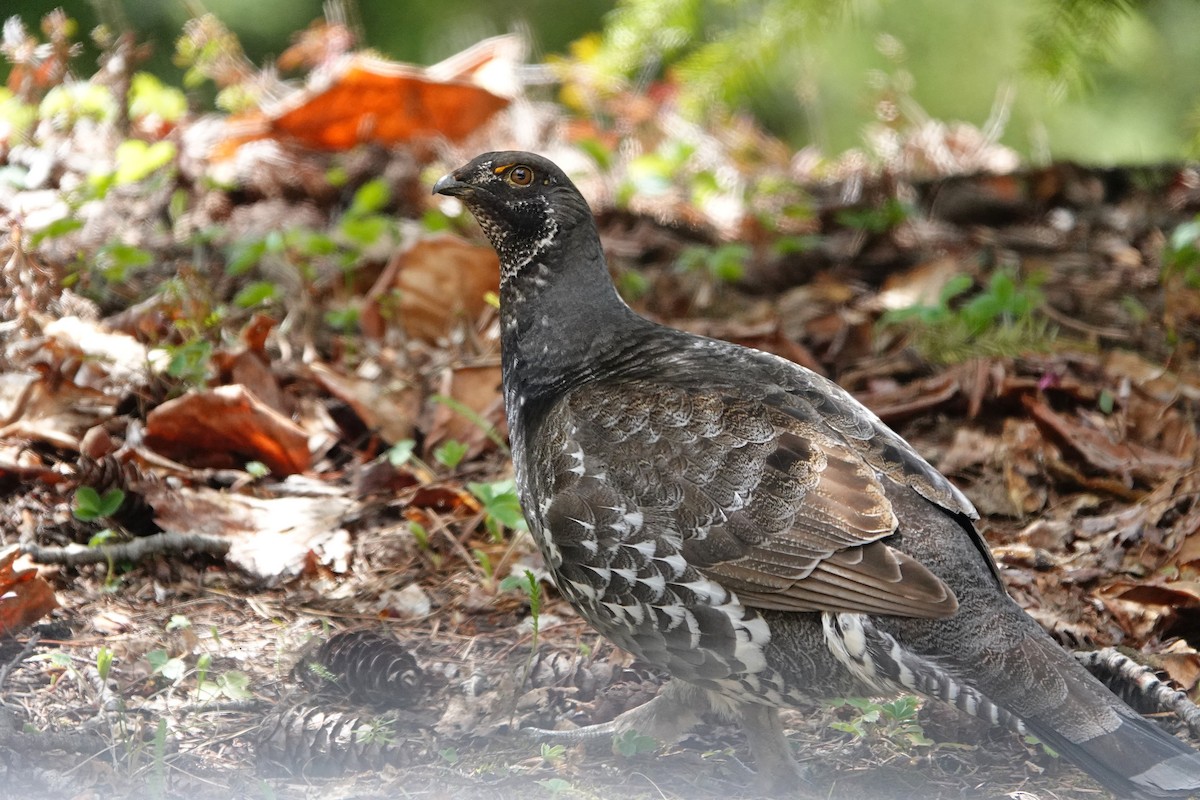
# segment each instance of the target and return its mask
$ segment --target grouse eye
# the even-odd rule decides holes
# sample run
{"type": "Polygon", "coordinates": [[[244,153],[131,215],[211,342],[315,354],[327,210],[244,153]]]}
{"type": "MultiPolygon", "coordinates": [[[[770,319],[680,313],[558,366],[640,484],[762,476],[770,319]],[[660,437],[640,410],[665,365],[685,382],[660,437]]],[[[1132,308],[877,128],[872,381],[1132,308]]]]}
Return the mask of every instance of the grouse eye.
{"type": "Polygon", "coordinates": [[[531,168],[524,166],[516,166],[509,171],[508,176],[508,180],[515,185],[520,186],[528,186],[533,182],[534,174],[531,168]]]}

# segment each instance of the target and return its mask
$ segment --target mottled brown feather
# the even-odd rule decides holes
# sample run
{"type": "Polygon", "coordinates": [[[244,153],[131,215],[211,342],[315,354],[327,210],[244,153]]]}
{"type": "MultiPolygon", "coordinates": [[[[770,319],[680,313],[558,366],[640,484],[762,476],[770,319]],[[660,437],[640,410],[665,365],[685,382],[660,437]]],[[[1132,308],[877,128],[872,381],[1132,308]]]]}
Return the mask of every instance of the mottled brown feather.
{"type": "MultiPolygon", "coordinates": [[[[884,540],[896,533],[898,522],[880,482],[887,479],[837,430],[816,425],[802,412],[765,403],[750,392],[645,385],[640,383],[587,385],[573,392],[564,408],[576,444],[586,454],[594,453],[596,441],[618,446],[627,459],[588,463],[588,470],[602,471],[630,507],[638,507],[648,520],[668,520],[680,536],[679,550],[690,565],[736,592],[744,605],[761,609],[879,613],[928,618],[952,615],[958,606],[953,592],[921,563],[887,546],[884,540]]],[[[842,427],[857,431],[847,420],[842,427]]]]}

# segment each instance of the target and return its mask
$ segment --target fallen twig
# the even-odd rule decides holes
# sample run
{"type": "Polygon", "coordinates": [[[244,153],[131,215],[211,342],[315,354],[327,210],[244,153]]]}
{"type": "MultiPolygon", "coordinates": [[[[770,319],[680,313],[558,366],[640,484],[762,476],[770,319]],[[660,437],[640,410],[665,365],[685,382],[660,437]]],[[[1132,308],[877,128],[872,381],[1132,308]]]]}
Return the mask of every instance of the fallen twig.
{"type": "Polygon", "coordinates": [[[165,532],[131,540],[123,543],[91,547],[72,545],[65,547],[43,547],[36,545],[25,545],[21,550],[35,562],[45,564],[60,564],[70,566],[116,561],[137,562],[148,556],[162,554],[177,554],[189,551],[224,555],[230,548],[230,542],[225,539],[208,535],[165,532]]]}
{"type": "Polygon", "coordinates": [[[40,639],[40,634],[34,633],[29,638],[20,652],[15,657],[4,664],[0,671],[0,690],[6,682],[11,672],[15,667],[21,663],[30,655],[40,639]]]}

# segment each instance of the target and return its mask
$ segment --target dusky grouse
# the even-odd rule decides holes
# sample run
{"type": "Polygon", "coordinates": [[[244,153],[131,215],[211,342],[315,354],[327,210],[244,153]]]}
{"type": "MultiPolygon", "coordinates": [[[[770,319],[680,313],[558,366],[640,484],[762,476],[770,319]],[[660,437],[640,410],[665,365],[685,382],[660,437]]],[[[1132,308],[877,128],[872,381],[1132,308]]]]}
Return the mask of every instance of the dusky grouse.
{"type": "Polygon", "coordinates": [[[778,707],[835,696],[920,692],[997,725],[1032,732],[1121,797],[1185,797],[1200,788],[1200,754],[1138,715],[1063,651],[1007,594],[985,543],[972,524],[978,514],[965,496],[865,407],[833,382],[777,356],[661,326],[636,315],[619,297],[609,275],[592,213],[576,187],[553,162],[525,151],[482,154],[437,182],[434,192],[461,198],[499,254],[503,383],[517,484],[528,525],[561,592],[590,624],[616,644],[672,676],[655,699],[587,732],[605,734],[632,729],[671,742],[711,710],[741,721],[762,778],[778,789],[797,788],[800,774],[779,723],[778,707]]]}

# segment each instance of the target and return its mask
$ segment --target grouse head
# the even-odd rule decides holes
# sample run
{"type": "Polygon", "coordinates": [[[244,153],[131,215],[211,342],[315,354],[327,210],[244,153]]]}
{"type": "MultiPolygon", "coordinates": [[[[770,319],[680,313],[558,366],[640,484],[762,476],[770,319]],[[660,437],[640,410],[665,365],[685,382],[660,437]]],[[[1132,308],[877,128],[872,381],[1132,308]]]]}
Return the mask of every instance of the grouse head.
{"type": "Polygon", "coordinates": [[[575,186],[554,163],[533,153],[509,151],[484,153],[441,179],[434,186],[433,192],[457,197],[467,206],[498,253],[506,277],[516,274],[532,263],[545,263],[552,260],[554,251],[562,249],[582,232],[584,236],[595,230],[590,210],[575,186]]]}

